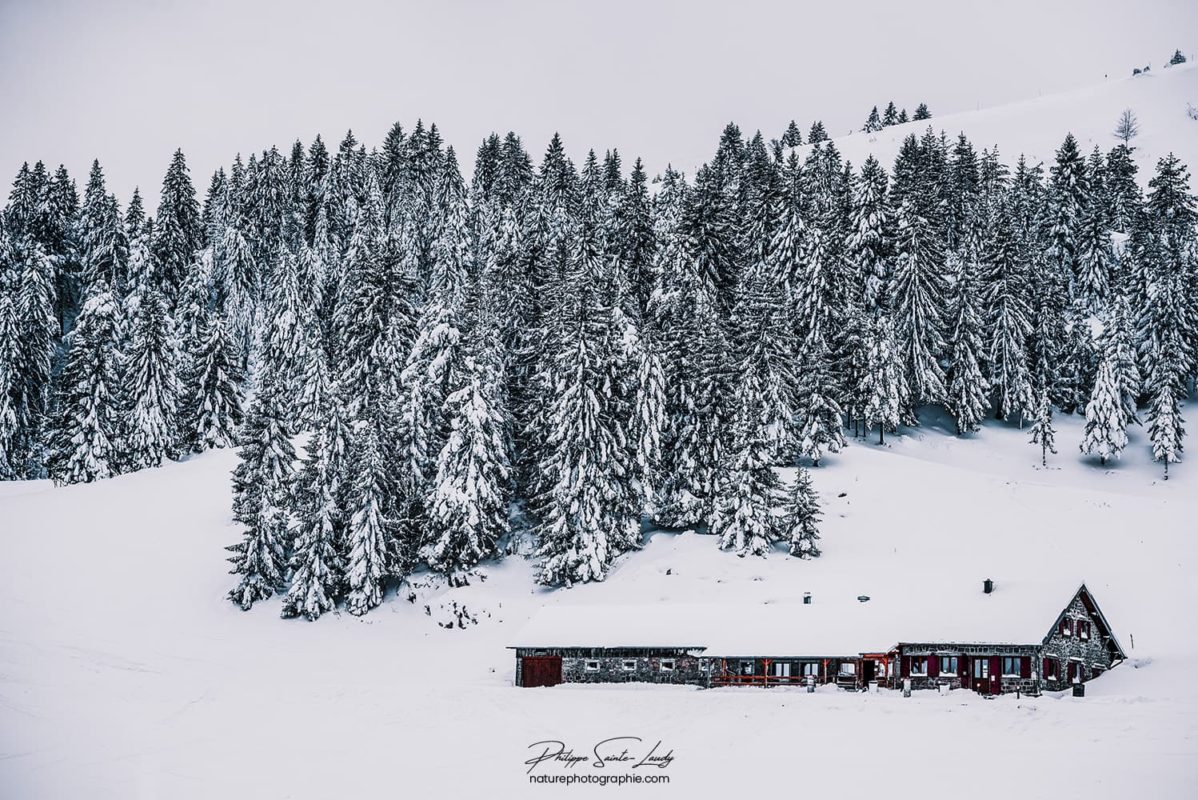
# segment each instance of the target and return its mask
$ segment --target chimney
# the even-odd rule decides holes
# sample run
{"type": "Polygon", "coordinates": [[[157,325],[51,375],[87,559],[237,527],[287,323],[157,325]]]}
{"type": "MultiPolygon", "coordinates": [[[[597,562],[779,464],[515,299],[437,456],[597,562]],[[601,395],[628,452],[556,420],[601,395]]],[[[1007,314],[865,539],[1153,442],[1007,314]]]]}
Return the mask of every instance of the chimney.
{"type": "Polygon", "coordinates": [[[994,587],[994,583],[992,579],[986,578],[983,583],[983,592],[986,594],[992,594],[994,587]]]}
{"type": "Polygon", "coordinates": [[[803,599],[803,604],[811,604],[812,600],[811,592],[804,592],[803,599]]]}

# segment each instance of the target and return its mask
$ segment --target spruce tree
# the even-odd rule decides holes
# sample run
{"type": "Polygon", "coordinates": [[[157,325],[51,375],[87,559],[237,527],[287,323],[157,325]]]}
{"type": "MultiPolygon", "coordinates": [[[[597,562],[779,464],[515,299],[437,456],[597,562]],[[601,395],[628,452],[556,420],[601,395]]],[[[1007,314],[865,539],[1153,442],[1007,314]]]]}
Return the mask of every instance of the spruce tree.
{"type": "Polygon", "coordinates": [[[538,384],[552,393],[544,402],[543,432],[536,504],[541,522],[541,583],[552,585],[604,580],[611,560],[622,551],[639,546],[640,516],[632,505],[632,467],[627,438],[626,395],[613,381],[613,363],[622,356],[619,342],[615,339],[610,298],[595,290],[604,272],[601,219],[594,204],[583,207],[570,246],[570,257],[564,287],[549,338],[551,357],[538,384]]]}
{"type": "Polygon", "coordinates": [[[390,559],[388,553],[391,525],[386,517],[389,477],[387,473],[387,461],[381,449],[378,417],[369,418],[356,434],[357,440],[352,461],[351,486],[347,508],[349,518],[346,535],[346,608],[352,615],[361,616],[381,603],[390,559]]]}
{"type": "Polygon", "coordinates": [[[848,259],[856,268],[856,280],[860,290],[864,308],[871,311],[885,307],[887,299],[889,236],[887,230],[887,175],[878,161],[871,156],[865,162],[862,168],[860,179],[856,182],[852,208],[852,229],[848,241],[848,259]]]}
{"type": "Polygon", "coordinates": [[[667,398],[663,365],[655,341],[643,340],[638,352],[635,395],[629,432],[634,454],[634,468],[641,509],[651,515],[656,515],[660,498],[664,460],[663,445],[669,421],[666,411],[667,398]]]}
{"type": "Polygon", "coordinates": [[[821,537],[817,531],[822,514],[817,493],[812,484],[810,472],[800,467],[796,472],[796,478],[784,501],[781,524],[782,540],[788,544],[790,555],[800,558],[815,558],[821,556],[821,551],[817,543],[821,537]]]}
{"type": "Polygon", "coordinates": [[[927,220],[908,202],[904,202],[898,213],[892,312],[897,343],[903,361],[910,392],[910,402],[914,404],[938,403],[943,401],[945,390],[944,374],[939,362],[946,349],[941,311],[946,306],[947,288],[943,273],[943,255],[927,220]]]}
{"type": "Polygon", "coordinates": [[[798,421],[798,453],[800,457],[810,458],[813,466],[818,467],[825,452],[837,453],[846,444],[843,433],[844,419],[842,409],[836,400],[837,388],[834,381],[832,358],[823,339],[817,339],[806,347],[803,355],[797,392],[799,408],[798,421]]]}
{"type": "Polygon", "coordinates": [[[1150,180],[1145,215],[1146,234],[1141,234],[1144,266],[1145,302],[1140,314],[1138,337],[1142,375],[1154,374],[1156,354],[1163,352],[1162,342],[1175,342],[1180,349],[1176,359],[1183,376],[1193,375],[1198,358],[1194,344],[1198,339],[1198,307],[1193,294],[1198,246],[1198,212],[1195,199],[1189,190],[1189,171],[1172,153],[1158,161],[1155,176],[1150,180]]]}
{"type": "Polygon", "coordinates": [[[52,447],[49,466],[51,477],[59,484],[88,482],[109,477],[115,472],[114,444],[120,433],[117,404],[118,384],[116,373],[117,315],[114,298],[102,278],[90,284],[86,301],[66,342],[66,363],[58,378],[56,423],[51,434],[52,447]]]}
{"type": "Polygon", "coordinates": [[[257,601],[267,599],[282,587],[285,575],[286,555],[290,538],[289,514],[291,486],[295,457],[290,431],[281,408],[281,383],[268,369],[251,406],[243,434],[239,463],[233,473],[234,519],[245,528],[242,541],[226,548],[235,554],[228,559],[234,566],[230,573],[241,576],[238,584],[229,594],[229,599],[246,611],[257,601]]]}
{"type": "Polygon", "coordinates": [[[190,263],[202,246],[203,231],[197,199],[182,150],[176,150],[165,176],[155,222],[152,251],[162,283],[158,288],[165,293],[169,304],[173,305],[175,292],[181,284],[190,263]]]}
{"type": "Polygon", "coordinates": [[[950,340],[950,361],[947,374],[946,408],[956,421],[958,435],[977,431],[986,414],[989,386],[980,366],[982,354],[982,323],[979,305],[976,248],[967,248],[958,259],[957,277],[953,292],[952,312],[955,320],[950,340]]]}
{"type": "Polygon", "coordinates": [[[1078,272],[1076,292],[1094,309],[1100,308],[1111,290],[1114,279],[1115,257],[1110,236],[1111,198],[1106,187],[1106,170],[1104,161],[1096,146],[1088,164],[1086,201],[1080,210],[1077,228],[1077,266],[1078,272]]]}
{"type": "Polygon", "coordinates": [[[784,147],[793,148],[803,145],[801,132],[794,120],[790,120],[786,130],[783,135],[781,141],[784,147]]]}
{"type": "Polygon", "coordinates": [[[41,477],[44,466],[44,441],[50,403],[52,369],[59,342],[60,326],[56,309],[56,284],[53,266],[43,247],[28,235],[18,240],[10,240],[10,257],[15,273],[15,307],[19,332],[13,395],[17,420],[13,459],[19,466],[20,473],[27,478],[41,477]]]}
{"type": "MultiPolygon", "coordinates": [[[[24,466],[18,452],[18,423],[17,396],[19,357],[18,325],[11,283],[4,274],[5,268],[0,265],[0,480],[17,480],[24,477],[24,466]]],[[[0,226],[0,264],[3,264],[3,230],[0,226]]]]}
{"type": "Polygon", "coordinates": [[[1010,217],[1005,205],[1000,205],[983,246],[983,289],[985,362],[988,366],[988,379],[994,399],[997,419],[1005,419],[1025,406],[1030,396],[1027,341],[1031,330],[1024,272],[1012,229],[1010,217]]]}
{"type": "Polygon", "coordinates": [[[872,108],[862,129],[866,133],[873,133],[881,130],[883,126],[876,104],[872,108]]]}
{"type": "Polygon", "coordinates": [[[152,285],[140,291],[127,352],[123,354],[123,382],[122,395],[127,405],[127,436],[122,461],[130,470],[159,466],[164,460],[175,457],[178,450],[178,357],[174,336],[174,328],[166,299],[158,289],[152,285]]]}
{"type": "Polygon", "coordinates": [[[771,463],[771,446],[762,424],[759,394],[752,380],[738,386],[738,409],[733,429],[730,459],[722,473],[714,511],[711,533],[717,535],[720,549],[734,550],[738,556],[752,555],[763,556],[780,537],[779,522],[773,511],[779,495],[779,483],[771,463]]]}
{"type": "Polygon", "coordinates": [[[193,359],[193,390],[189,393],[190,403],[185,415],[186,428],[184,438],[193,451],[200,452],[212,448],[230,447],[235,443],[237,431],[243,420],[241,389],[243,380],[235,347],[223,318],[218,312],[214,311],[206,317],[200,338],[201,344],[193,359]]]}
{"type": "Polygon", "coordinates": [[[302,616],[311,621],[334,608],[344,582],[344,567],[339,549],[344,524],[335,494],[338,479],[334,472],[336,466],[330,456],[330,445],[325,427],[318,427],[308,441],[304,463],[299,473],[293,497],[295,511],[294,548],[290,561],[291,583],[283,599],[281,614],[285,617],[302,616]]]}
{"type": "Polygon", "coordinates": [[[1031,429],[1031,443],[1039,445],[1041,449],[1042,467],[1046,466],[1048,453],[1056,454],[1055,441],[1055,430],[1052,423],[1052,406],[1046,387],[1038,395],[1034,416],[1035,421],[1031,429]]]}
{"type": "Polygon", "coordinates": [[[1185,389],[1178,379],[1181,369],[1177,362],[1179,349],[1174,342],[1168,342],[1155,360],[1155,369],[1149,381],[1149,437],[1152,444],[1153,460],[1164,463],[1164,479],[1168,480],[1169,464],[1179,460],[1183,448],[1182,443],[1185,434],[1179,400],[1185,389]]]}
{"type": "Polygon", "coordinates": [[[877,428],[879,432],[879,444],[883,444],[885,431],[895,431],[901,419],[901,413],[907,401],[907,391],[900,359],[895,347],[893,332],[889,319],[882,315],[874,320],[869,337],[866,369],[862,386],[862,393],[866,399],[863,411],[863,420],[866,430],[877,428]]]}
{"type": "Polygon", "coordinates": [[[898,111],[893,101],[889,101],[882,116],[882,126],[886,127],[898,124],[898,111]]]}
{"type": "Polygon", "coordinates": [[[499,390],[501,378],[495,352],[484,342],[474,355],[465,357],[457,387],[445,400],[449,433],[437,459],[436,472],[426,505],[428,509],[428,543],[423,554],[431,568],[447,577],[451,586],[461,586],[468,582],[468,574],[479,562],[495,554],[498,540],[508,531],[508,490],[511,477],[509,423],[499,390]]]}
{"type": "Polygon", "coordinates": [[[1126,426],[1127,421],[1118,378],[1118,355],[1115,348],[1108,346],[1099,365],[1094,387],[1085,410],[1086,421],[1083,441],[1079,447],[1084,454],[1097,454],[1104,466],[1111,457],[1118,458],[1127,443],[1126,426]]]}
{"type": "Polygon", "coordinates": [[[1051,170],[1048,213],[1051,221],[1050,245],[1048,251],[1051,263],[1060,274],[1069,280],[1078,274],[1077,258],[1080,222],[1088,191],[1085,158],[1080,154],[1075,137],[1069,133],[1056,153],[1056,161],[1051,170]]]}

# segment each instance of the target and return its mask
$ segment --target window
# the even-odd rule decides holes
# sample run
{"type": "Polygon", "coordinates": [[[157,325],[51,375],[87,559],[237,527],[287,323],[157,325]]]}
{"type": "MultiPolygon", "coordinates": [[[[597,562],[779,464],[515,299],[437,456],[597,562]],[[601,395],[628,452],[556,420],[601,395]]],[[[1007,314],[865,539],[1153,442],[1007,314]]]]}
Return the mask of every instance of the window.
{"type": "Polygon", "coordinates": [[[1080,639],[1087,640],[1090,638],[1090,621],[1078,621],[1078,636],[1080,639]]]}
{"type": "Polygon", "coordinates": [[[750,660],[740,661],[740,671],[742,675],[754,675],[754,662],[750,660]]]}
{"type": "Polygon", "coordinates": [[[928,673],[928,657],[924,656],[915,656],[911,658],[911,676],[926,676],[928,673]]]}
{"type": "Polygon", "coordinates": [[[942,675],[947,673],[955,676],[958,672],[959,661],[957,656],[939,656],[939,671],[942,675]]]}
{"type": "Polygon", "coordinates": [[[973,660],[973,677],[976,679],[989,679],[989,659],[986,657],[975,657],[973,660]]]}
{"type": "Polygon", "coordinates": [[[674,671],[675,667],[675,659],[662,659],[660,662],[660,670],[663,672],[670,672],[674,671]]]}
{"type": "Polygon", "coordinates": [[[1019,677],[1021,674],[1021,664],[1022,658],[1006,656],[1002,660],[1002,675],[1005,677],[1019,677]]]}
{"type": "Polygon", "coordinates": [[[852,676],[856,674],[856,664],[853,662],[841,662],[838,671],[841,676],[852,676]]]}
{"type": "Polygon", "coordinates": [[[807,676],[814,676],[818,677],[819,673],[819,662],[805,662],[801,664],[802,675],[807,676]]]}
{"type": "Polygon", "coordinates": [[[1043,664],[1043,675],[1044,679],[1049,680],[1056,679],[1058,674],[1058,663],[1055,659],[1045,658],[1043,664]]]}
{"type": "Polygon", "coordinates": [[[633,671],[637,668],[637,663],[635,659],[627,659],[622,662],[622,666],[623,670],[628,671],[633,671]]]}
{"type": "Polygon", "coordinates": [[[589,672],[598,671],[600,667],[600,662],[597,660],[586,660],[585,665],[585,670],[589,672]]]}
{"type": "Polygon", "coordinates": [[[791,664],[788,662],[775,662],[773,666],[773,673],[775,677],[785,677],[787,678],[791,676],[791,664]]]}
{"type": "Polygon", "coordinates": [[[1066,618],[1060,622],[1060,634],[1063,636],[1068,637],[1072,636],[1072,619],[1066,618]]]}

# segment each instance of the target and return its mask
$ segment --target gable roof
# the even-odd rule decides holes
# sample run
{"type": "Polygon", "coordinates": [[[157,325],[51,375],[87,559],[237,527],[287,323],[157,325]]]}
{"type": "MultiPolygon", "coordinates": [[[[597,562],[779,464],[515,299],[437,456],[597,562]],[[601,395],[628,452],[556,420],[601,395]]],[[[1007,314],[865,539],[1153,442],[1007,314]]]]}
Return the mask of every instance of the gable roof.
{"type": "Polygon", "coordinates": [[[513,639],[510,648],[660,648],[701,650],[708,656],[854,656],[863,652],[885,652],[898,643],[1039,645],[1078,591],[1060,583],[999,581],[990,595],[983,593],[980,580],[968,584],[919,584],[901,594],[875,595],[867,602],[858,602],[855,594],[833,597],[814,597],[812,604],[792,603],[729,605],[663,603],[646,605],[552,605],[543,607],[513,639]]]}
{"type": "MultiPolygon", "coordinates": [[[[1098,625],[1101,634],[1107,638],[1113,656],[1121,660],[1125,660],[1127,656],[1114,634],[1105,616],[1093,598],[1093,594],[1083,582],[1075,593],[1074,598],[1079,597],[1098,625]]],[[[1067,610],[1067,606],[1061,612],[1049,633],[1045,638],[1052,635],[1067,610]]]]}

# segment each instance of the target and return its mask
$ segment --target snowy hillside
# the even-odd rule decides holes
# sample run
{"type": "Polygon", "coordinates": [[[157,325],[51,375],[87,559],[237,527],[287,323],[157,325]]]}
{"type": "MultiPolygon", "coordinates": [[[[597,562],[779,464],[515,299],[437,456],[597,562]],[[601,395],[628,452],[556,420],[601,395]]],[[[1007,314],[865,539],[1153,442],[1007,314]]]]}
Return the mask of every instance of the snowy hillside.
{"type": "Polygon", "coordinates": [[[1185,798],[1198,782],[1198,690],[1190,676],[1198,645],[1188,608],[1198,570],[1198,546],[1192,524],[1198,509],[1198,471],[1183,461],[1163,483],[1137,428],[1123,460],[1105,471],[1077,454],[1080,421],[1061,418],[1058,455],[1044,471],[1024,430],[991,424],[970,440],[959,440],[932,424],[885,447],[857,443],[813,473],[827,511],[821,560],[734,558],[705,536],[656,533],[643,552],[621,559],[606,582],[567,591],[534,590],[530,567],[517,557],[489,567],[486,582],[409,602],[392,596],[369,618],[329,614],[316,623],[279,620],[277,597],[244,614],[224,598],[234,578],[225,573],[223,546],[238,538],[228,514],[234,451],[215,451],[195,459],[94,484],[57,489],[44,482],[0,485],[4,558],[0,566],[0,783],[6,797],[172,798],[416,796],[525,797],[527,744],[560,737],[585,750],[599,738],[628,734],[662,741],[675,752],[671,783],[653,796],[702,798],[791,786],[800,792],[838,792],[852,774],[855,797],[929,780],[955,786],[970,778],[970,797],[998,798],[1037,781],[1032,796],[1185,798]],[[534,610],[546,603],[782,602],[812,591],[817,603],[867,593],[879,604],[913,587],[981,582],[989,576],[1002,591],[1030,579],[1089,583],[1133,660],[1088,685],[1088,697],[984,698],[967,692],[865,695],[823,691],[561,686],[540,690],[515,688],[509,643],[534,610]],[[479,620],[462,631],[441,629],[422,606],[442,620],[456,601],[479,620]],[[735,742],[724,761],[710,745],[735,742]]]}
{"type": "Polygon", "coordinates": [[[922,134],[930,124],[936,132],[943,130],[952,140],[963,131],[977,149],[998,147],[1002,160],[1012,166],[1023,153],[1033,165],[1038,161],[1050,164],[1066,133],[1073,132],[1082,153],[1089,153],[1096,144],[1104,154],[1118,142],[1113,133],[1120,113],[1131,108],[1140,122],[1140,134],[1132,140],[1142,182],[1147,182],[1158,159],[1171,151],[1192,168],[1198,165],[1198,121],[1187,117],[1187,104],[1198,107],[1198,64],[1187,64],[1158,69],[1133,77],[1117,78],[1082,89],[991,108],[934,116],[931,120],[891,126],[874,133],[857,132],[833,139],[842,156],[858,167],[871,153],[884,165],[892,164],[904,138],[911,133],[922,134]]]}

